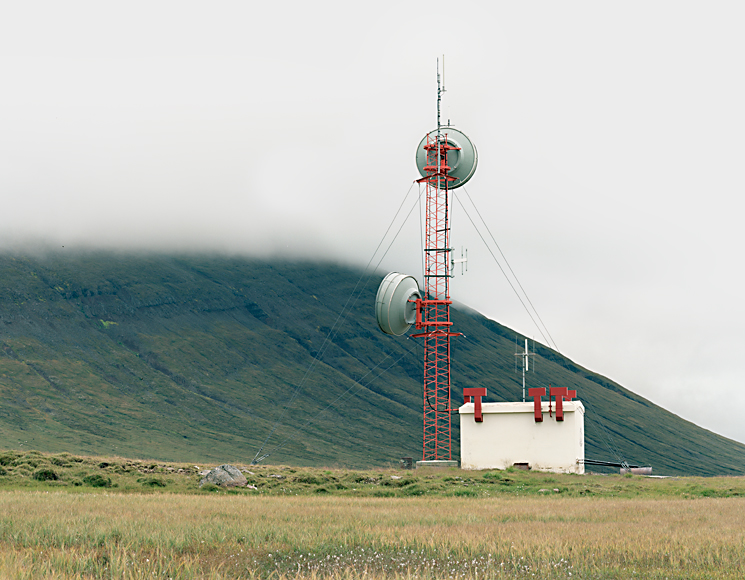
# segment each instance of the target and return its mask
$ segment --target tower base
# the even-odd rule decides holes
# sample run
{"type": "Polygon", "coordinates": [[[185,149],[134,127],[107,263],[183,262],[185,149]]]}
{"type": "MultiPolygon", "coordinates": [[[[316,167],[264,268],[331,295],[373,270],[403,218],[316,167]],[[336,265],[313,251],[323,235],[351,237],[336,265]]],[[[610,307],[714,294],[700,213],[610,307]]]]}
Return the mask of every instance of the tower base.
{"type": "Polygon", "coordinates": [[[454,460],[425,460],[423,461],[416,461],[416,469],[423,468],[459,468],[459,462],[454,460]]]}

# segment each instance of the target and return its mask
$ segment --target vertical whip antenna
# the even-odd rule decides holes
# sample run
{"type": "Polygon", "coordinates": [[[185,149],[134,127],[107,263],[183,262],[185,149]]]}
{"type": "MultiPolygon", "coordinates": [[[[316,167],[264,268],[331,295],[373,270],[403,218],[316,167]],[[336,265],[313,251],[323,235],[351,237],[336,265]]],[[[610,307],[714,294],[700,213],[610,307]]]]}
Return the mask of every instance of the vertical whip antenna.
{"type": "Polygon", "coordinates": [[[529,362],[530,357],[535,356],[535,352],[530,352],[528,344],[528,340],[529,339],[525,338],[525,348],[523,352],[516,352],[514,357],[520,357],[522,360],[522,399],[525,403],[526,393],[526,371],[530,371],[529,362]]]}
{"type": "Polygon", "coordinates": [[[442,91],[446,93],[445,74],[445,56],[443,53],[442,57],[443,61],[442,68],[442,91]]]}

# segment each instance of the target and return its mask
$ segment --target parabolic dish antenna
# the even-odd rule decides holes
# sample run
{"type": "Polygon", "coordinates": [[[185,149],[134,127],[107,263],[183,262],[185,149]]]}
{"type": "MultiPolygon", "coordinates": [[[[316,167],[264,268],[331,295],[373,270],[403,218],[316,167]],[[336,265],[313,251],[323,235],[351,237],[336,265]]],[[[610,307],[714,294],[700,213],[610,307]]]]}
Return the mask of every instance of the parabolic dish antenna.
{"type": "MultiPolygon", "coordinates": [[[[465,134],[451,126],[442,126],[440,130],[441,135],[446,137],[448,145],[460,148],[457,150],[448,150],[447,155],[447,164],[450,168],[448,175],[456,179],[449,182],[448,189],[453,189],[465,184],[474,174],[478,160],[478,155],[475,147],[471,141],[465,134]]],[[[424,148],[427,143],[426,135],[419,144],[416,154],[416,164],[420,174],[425,178],[428,174],[423,168],[427,165],[427,152],[424,148]]],[[[437,130],[435,129],[428,134],[430,141],[435,141],[437,137],[437,130]]]]}
{"type": "Polygon", "coordinates": [[[393,272],[385,277],[381,283],[376,296],[375,304],[376,318],[381,330],[387,334],[399,336],[404,334],[416,320],[416,300],[421,298],[417,281],[411,276],[393,272]]]}

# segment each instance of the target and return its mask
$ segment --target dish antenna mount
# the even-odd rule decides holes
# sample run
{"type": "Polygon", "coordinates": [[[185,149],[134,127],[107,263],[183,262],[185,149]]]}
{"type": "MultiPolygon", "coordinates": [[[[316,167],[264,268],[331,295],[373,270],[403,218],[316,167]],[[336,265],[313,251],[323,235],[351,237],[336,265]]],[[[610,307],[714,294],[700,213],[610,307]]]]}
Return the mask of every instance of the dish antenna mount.
{"type": "Polygon", "coordinates": [[[451,429],[451,415],[450,338],[462,334],[452,331],[450,317],[451,304],[449,283],[455,262],[451,259],[450,228],[450,191],[465,184],[474,174],[478,160],[476,148],[464,133],[450,125],[440,126],[440,105],[444,87],[441,82],[438,59],[437,87],[437,128],[426,134],[417,148],[415,159],[421,178],[416,181],[425,186],[426,192],[424,235],[424,281],[421,289],[413,277],[394,272],[387,275],[379,287],[375,304],[377,323],[384,333],[402,336],[413,324],[419,332],[412,336],[424,339],[424,427],[422,460],[452,460],[451,429]]]}
{"type": "Polygon", "coordinates": [[[416,321],[417,307],[417,301],[421,301],[422,296],[419,290],[418,283],[413,277],[394,272],[387,275],[381,283],[376,296],[375,305],[377,322],[382,331],[387,334],[399,336],[405,334],[416,321]]]}

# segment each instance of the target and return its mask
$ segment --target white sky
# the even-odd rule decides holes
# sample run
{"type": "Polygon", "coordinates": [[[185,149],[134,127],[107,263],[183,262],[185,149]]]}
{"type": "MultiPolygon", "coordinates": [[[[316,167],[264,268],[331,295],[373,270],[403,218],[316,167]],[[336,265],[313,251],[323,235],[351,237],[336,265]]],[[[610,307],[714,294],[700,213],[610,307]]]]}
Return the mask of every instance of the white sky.
{"type": "MultiPolygon", "coordinates": [[[[361,4],[348,2],[18,2],[3,7],[0,27],[0,246],[13,247],[43,243],[76,247],[219,250],[265,256],[278,253],[366,264],[416,175],[413,159],[417,143],[435,124],[436,57],[446,54],[445,117],[474,140],[480,154],[478,172],[466,186],[563,354],[700,425],[745,443],[745,356],[742,253],[745,237],[741,226],[745,185],[745,5],[740,2],[381,2],[361,4]]],[[[452,283],[453,297],[528,335],[540,336],[457,204],[451,242],[469,250],[469,272],[452,283]]],[[[420,273],[418,218],[410,219],[381,268],[420,273]]]]}

